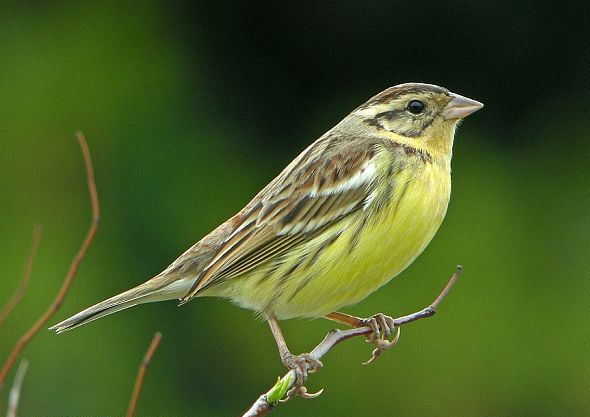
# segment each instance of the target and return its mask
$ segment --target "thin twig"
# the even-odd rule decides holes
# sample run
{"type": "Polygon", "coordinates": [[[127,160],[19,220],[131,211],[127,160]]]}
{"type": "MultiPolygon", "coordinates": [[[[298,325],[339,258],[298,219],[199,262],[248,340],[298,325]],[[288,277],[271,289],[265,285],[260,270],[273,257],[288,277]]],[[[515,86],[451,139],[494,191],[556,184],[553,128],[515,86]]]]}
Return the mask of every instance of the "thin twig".
{"type": "Polygon", "coordinates": [[[15,376],[14,382],[9,394],[9,400],[7,412],[7,417],[17,417],[17,410],[22,386],[25,375],[28,368],[28,363],[27,359],[23,359],[20,363],[15,376]]]}
{"type": "MultiPolygon", "coordinates": [[[[267,414],[276,408],[279,402],[290,389],[294,386],[296,379],[295,371],[291,370],[281,378],[278,381],[269,391],[259,397],[254,403],[249,410],[244,413],[241,417],[259,417],[267,414]]],[[[368,335],[373,331],[371,327],[366,326],[345,330],[336,329],[329,332],[320,344],[319,344],[311,351],[310,355],[314,358],[319,360],[336,345],[348,339],[359,336],[368,335]]],[[[457,266],[456,271],[450,279],[448,283],[432,304],[421,310],[412,314],[400,317],[393,320],[395,327],[398,327],[413,322],[417,320],[430,317],[434,315],[439,305],[449,292],[461,274],[462,270],[462,266],[457,266]]],[[[307,394],[303,391],[304,397],[313,398],[317,394],[307,394]]]]}
{"type": "Polygon", "coordinates": [[[23,273],[18,287],[10,299],[2,309],[0,312],[0,326],[19,303],[24,295],[28,286],[29,281],[33,264],[39,244],[41,236],[41,226],[37,224],[34,229],[33,236],[30,245],[28,254],[26,258],[23,273]]]}
{"type": "Polygon", "coordinates": [[[151,361],[152,357],[158,346],[160,342],[162,336],[160,332],[156,332],[147,350],[139,367],[133,390],[127,412],[126,417],[131,417],[134,415],[141,390],[147,369],[151,361]]]}
{"type": "Polygon", "coordinates": [[[100,216],[99,203],[94,177],[94,173],[89,149],[84,135],[80,132],[75,132],[83,153],[87,175],[89,192],[90,192],[92,207],[92,218],[90,226],[80,249],[72,261],[68,272],[56,297],[50,306],[37,321],[19,340],[14,347],[8,358],[0,371],[0,387],[1,387],[17,357],[21,351],[26,345],[55,313],[61,305],[66,295],[82,261],[97,231],[100,216]]]}

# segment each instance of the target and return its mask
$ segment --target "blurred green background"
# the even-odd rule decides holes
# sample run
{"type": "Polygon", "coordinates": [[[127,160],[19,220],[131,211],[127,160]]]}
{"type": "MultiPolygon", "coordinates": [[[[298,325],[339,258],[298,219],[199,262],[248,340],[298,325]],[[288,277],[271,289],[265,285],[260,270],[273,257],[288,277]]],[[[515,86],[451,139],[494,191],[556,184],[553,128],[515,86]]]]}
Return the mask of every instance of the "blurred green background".
{"type": "MultiPolygon", "coordinates": [[[[434,318],[404,327],[400,344],[372,366],[360,366],[372,350],[361,339],[348,341],[325,356],[325,368],[310,380],[309,389],[327,388],[315,401],[296,400],[277,411],[278,415],[512,416],[590,415],[590,270],[589,171],[590,4],[583,2],[369,2],[250,2],[180,3],[156,2],[13,2],[0,5],[0,306],[17,287],[34,223],[43,224],[43,236],[27,295],[0,330],[0,358],[6,358],[14,342],[50,304],[89,225],[90,209],[82,156],[72,133],[79,128],[85,132],[93,155],[102,211],[99,233],[53,323],[158,273],[186,248],[238,210],[306,146],[367,98],[391,85],[412,80],[435,83],[485,103],[485,109],[469,118],[458,132],[453,163],[453,196],[446,221],[424,254],[397,279],[347,312],[365,316],[380,311],[393,315],[407,314],[431,303],[459,262],[465,266],[465,274],[434,318]]],[[[125,412],[139,361],[156,329],[164,334],[146,378],[137,416],[237,416],[283,372],[270,331],[250,313],[219,299],[199,299],[179,309],[174,302],[145,305],[99,321],[59,337],[43,329],[22,354],[31,361],[19,407],[21,416],[117,416],[125,412]]],[[[333,325],[329,321],[285,321],[285,335],[294,352],[309,351],[333,325]]],[[[0,394],[0,412],[5,409],[14,370],[0,394]]]]}

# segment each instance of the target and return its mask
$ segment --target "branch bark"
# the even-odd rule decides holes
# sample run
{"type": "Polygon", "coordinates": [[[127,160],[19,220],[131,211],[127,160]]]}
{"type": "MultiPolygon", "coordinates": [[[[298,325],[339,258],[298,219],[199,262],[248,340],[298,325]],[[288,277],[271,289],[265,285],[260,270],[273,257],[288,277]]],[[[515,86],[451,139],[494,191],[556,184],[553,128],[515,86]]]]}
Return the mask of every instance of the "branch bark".
{"type": "Polygon", "coordinates": [[[57,311],[61,305],[69,289],[71,284],[77,273],[79,267],[89,248],[96,233],[98,227],[100,215],[98,196],[95,183],[93,167],[90,152],[85,138],[82,132],[75,132],[80,145],[84,158],[87,175],[88,186],[92,205],[92,217],[89,229],[78,252],[72,261],[68,272],[56,297],[49,307],[37,321],[19,340],[14,347],[0,371],[0,387],[2,386],[10,370],[21,351],[45,324],[57,311]]]}
{"type": "Polygon", "coordinates": [[[27,290],[33,263],[41,237],[41,225],[36,225],[34,229],[33,235],[28,254],[26,258],[23,273],[18,288],[0,312],[0,326],[19,303],[27,290]]]}
{"type": "Polygon", "coordinates": [[[127,412],[126,417],[133,417],[141,391],[141,390],[147,369],[151,361],[152,357],[158,346],[160,342],[162,336],[160,332],[156,332],[147,350],[139,367],[132,394],[128,408],[127,412]]]}
{"type": "MultiPolygon", "coordinates": [[[[263,416],[274,410],[283,399],[288,391],[293,387],[296,379],[295,372],[291,370],[281,378],[277,382],[271,389],[259,397],[247,411],[241,417],[258,417],[263,416]]],[[[344,330],[336,329],[329,332],[320,344],[319,344],[311,351],[310,355],[319,360],[336,345],[350,338],[369,335],[373,330],[369,326],[344,330]]],[[[449,292],[462,273],[462,267],[458,265],[456,270],[445,287],[432,304],[417,312],[394,319],[394,325],[397,327],[425,318],[433,316],[436,312],[439,305],[449,292]]],[[[306,394],[305,388],[301,395],[308,398],[313,398],[321,393],[321,390],[316,394],[306,394]]]]}

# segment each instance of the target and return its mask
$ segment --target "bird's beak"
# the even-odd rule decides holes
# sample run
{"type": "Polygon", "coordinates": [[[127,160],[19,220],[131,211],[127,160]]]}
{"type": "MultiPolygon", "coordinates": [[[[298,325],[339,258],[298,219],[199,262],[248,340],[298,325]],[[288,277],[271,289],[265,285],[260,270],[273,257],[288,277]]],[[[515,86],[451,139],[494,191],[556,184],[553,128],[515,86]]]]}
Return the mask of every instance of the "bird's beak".
{"type": "Polygon", "coordinates": [[[442,116],[447,120],[452,119],[460,119],[465,117],[469,115],[482,108],[483,104],[479,102],[457,94],[450,93],[451,99],[446,106],[442,112],[442,116]]]}

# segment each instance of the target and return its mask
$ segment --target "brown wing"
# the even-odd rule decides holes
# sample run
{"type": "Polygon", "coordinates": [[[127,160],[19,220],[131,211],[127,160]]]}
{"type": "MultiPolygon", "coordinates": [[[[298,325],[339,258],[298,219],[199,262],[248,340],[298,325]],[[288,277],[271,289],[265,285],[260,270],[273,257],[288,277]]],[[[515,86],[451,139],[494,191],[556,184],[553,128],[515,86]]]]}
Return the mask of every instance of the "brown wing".
{"type": "Polygon", "coordinates": [[[276,178],[255,197],[238,216],[242,222],[226,240],[181,301],[185,303],[200,291],[252,270],[314,236],[322,230],[363,207],[373,188],[377,174],[374,162],[375,148],[371,143],[359,143],[335,150],[332,141],[328,138],[318,140],[297,158],[276,178]]]}

